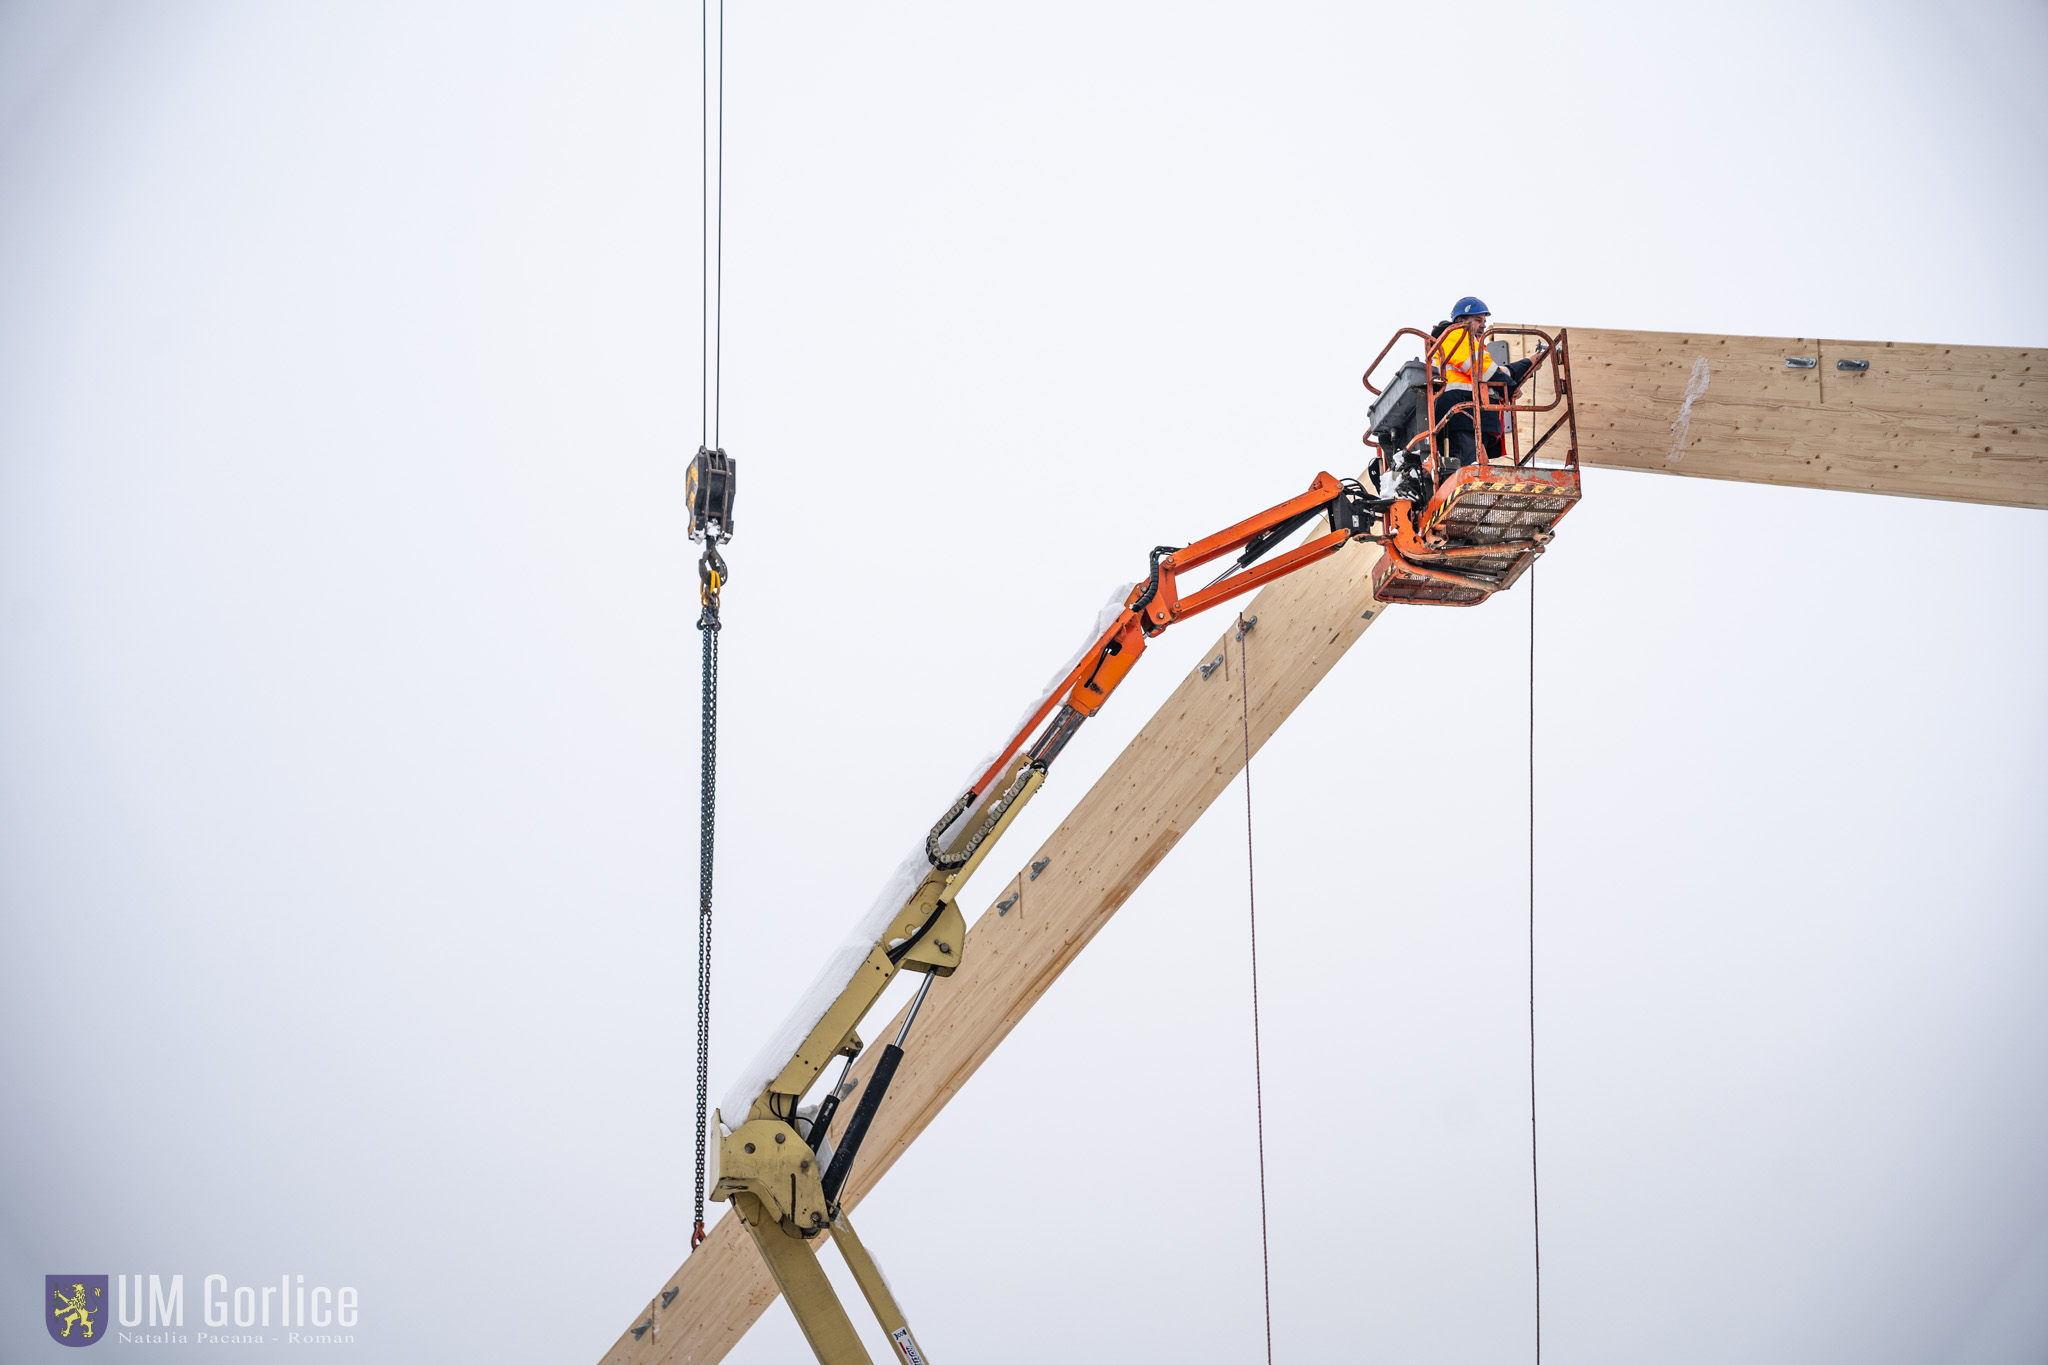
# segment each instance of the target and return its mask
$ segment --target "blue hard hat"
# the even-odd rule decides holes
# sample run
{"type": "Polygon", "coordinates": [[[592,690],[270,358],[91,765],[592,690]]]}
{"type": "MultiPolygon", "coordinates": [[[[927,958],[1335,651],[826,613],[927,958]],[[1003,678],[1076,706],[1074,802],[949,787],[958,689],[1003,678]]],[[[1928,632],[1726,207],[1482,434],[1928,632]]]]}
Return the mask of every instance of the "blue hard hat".
{"type": "Polygon", "coordinates": [[[1464,296],[1454,306],[1450,317],[1455,321],[1473,315],[1490,315],[1490,310],[1484,301],[1474,296],[1464,296]]]}

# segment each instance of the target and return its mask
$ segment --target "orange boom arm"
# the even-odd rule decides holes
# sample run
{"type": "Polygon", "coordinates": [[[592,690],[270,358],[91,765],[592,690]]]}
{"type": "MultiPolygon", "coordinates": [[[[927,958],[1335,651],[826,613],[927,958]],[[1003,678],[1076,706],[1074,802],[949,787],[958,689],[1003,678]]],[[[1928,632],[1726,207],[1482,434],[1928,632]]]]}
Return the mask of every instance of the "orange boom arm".
{"type": "Polygon", "coordinates": [[[1360,484],[1320,472],[1306,492],[1187,546],[1155,548],[1148,579],[1134,588],[1121,613],[962,798],[965,803],[986,792],[1008,769],[1034,733],[1040,735],[1030,754],[1032,767],[1047,767],[1086,718],[1096,713],[1142,655],[1148,639],[1169,626],[1327,557],[1350,539],[1364,536],[1373,506],[1360,484]],[[1183,597],[1177,576],[1238,550],[1245,551],[1224,576],[1183,597]],[[1327,514],[1327,530],[1264,564],[1254,564],[1268,549],[1311,520],[1327,514]]]}

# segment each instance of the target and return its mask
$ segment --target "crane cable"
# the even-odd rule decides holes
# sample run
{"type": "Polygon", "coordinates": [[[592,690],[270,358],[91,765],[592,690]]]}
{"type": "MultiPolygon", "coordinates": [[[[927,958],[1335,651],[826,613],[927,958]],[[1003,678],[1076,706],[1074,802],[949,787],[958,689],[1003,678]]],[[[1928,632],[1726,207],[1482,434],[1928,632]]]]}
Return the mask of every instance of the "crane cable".
{"type": "Polygon", "coordinates": [[[692,538],[705,542],[699,565],[701,610],[697,625],[701,637],[700,886],[696,1056],[694,1221],[690,1241],[692,1252],[705,1240],[708,1075],[711,1001],[720,594],[728,572],[716,546],[731,535],[732,472],[721,446],[722,313],[724,4],[719,0],[717,127],[718,163],[715,256],[711,180],[709,0],[700,2],[700,157],[701,228],[700,279],[700,445],[691,486],[692,538]]]}
{"type": "Polygon", "coordinates": [[[1255,868],[1253,834],[1248,659],[1246,636],[1258,618],[1246,619],[1240,611],[1236,639],[1240,647],[1240,676],[1243,729],[1247,859],[1248,919],[1250,934],[1250,965],[1254,1063],[1255,1103],[1259,1181],[1259,1203],[1267,1365],[1272,1363],[1272,1339],[1270,1265],[1265,1158],[1263,1139],[1263,1103],[1257,967],[1255,868]]]}
{"type": "MultiPolygon", "coordinates": [[[[702,137],[707,227],[702,234],[706,252],[716,254],[701,292],[705,306],[711,310],[710,380],[707,404],[712,450],[721,447],[722,405],[720,387],[722,374],[723,130],[724,58],[724,0],[719,0],[717,131],[716,237],[709,230],[709,132],[702,137]]],[[[700,4],[700,11],[708,25],[708,0],[700,4]]],[[[708,77],[706,102],[708,107],[708,77]]],[[[708,38],[703,45],[708,49],[708,38]]]]}

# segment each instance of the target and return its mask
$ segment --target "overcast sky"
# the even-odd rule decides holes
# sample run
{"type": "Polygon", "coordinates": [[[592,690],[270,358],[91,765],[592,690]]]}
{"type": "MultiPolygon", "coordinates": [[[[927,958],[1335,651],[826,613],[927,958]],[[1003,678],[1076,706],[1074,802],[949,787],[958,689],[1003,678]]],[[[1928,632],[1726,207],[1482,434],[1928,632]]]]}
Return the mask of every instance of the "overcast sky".
{"type": "MultiPolygon", "coordinates": [[[[679,5],[47,3],[0,3],[0,1199],[0,1360],[55,1358],[36,1313],[44,1273],[185,1274],[192,1327],[201,1277],[359,1288],[358,1361],[595,1361],[685,1254],[689,1222],[699,639],[680,476],[698,441],[697,10],[679,5]]],[[[2048,9],[2010,6],[746,5],[729,14],[724,442],[742,469],[725,633],[714,1097],[784,1012],[896,862],[1152,544],[1185,542],[1363,462],[1360,371],[1388,334],[1478,292],[1504,317],[1589,326],[2041,346],[2048,303],[2048,9]]],[[[2048,1357],[2047,513],[1596,472],[1537,576],[1537,907],[1546,1359],[1558,1362],[2037,1362],[2048,1357]]],[[[1254,765],[1276,1359],[1501,1362],[1530,1356],[1525,586],[1475,611],[1397,610],[1339,666],[1254,765]]],[[[863,1206],[863,1230],[937,1361],[1253,1360],[1262,1348],[1240,788],[1232,787],[863,1206]]],[[[1168,635],[1072,749],[991,874],[1005,878],[1211,644],[1206,621],[1168,635]]],[[[801,1338],[778,1304],[730,1359],[800,1360],[801,1338]]]]}

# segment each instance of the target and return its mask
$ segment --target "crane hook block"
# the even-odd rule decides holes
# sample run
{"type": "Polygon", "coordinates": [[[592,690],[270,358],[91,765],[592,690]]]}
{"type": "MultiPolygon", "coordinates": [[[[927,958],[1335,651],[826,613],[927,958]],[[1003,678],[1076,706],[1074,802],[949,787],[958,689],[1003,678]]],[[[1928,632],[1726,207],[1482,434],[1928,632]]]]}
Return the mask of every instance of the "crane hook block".
{"type": "Polygon", "coordinates": [[[732,516],[736,481],[736,463],[721,449],[708,449],[700,446],[688,469],[686,477],[686,499],[690,515],[689,540],[698,541],[709,537],[713,543],[722,544],[730,540],[733,530],[732,516]]]}

